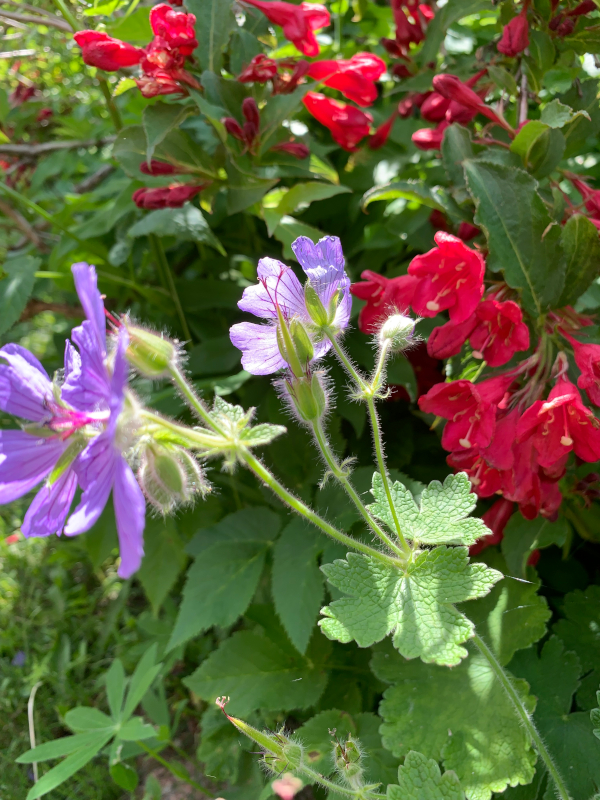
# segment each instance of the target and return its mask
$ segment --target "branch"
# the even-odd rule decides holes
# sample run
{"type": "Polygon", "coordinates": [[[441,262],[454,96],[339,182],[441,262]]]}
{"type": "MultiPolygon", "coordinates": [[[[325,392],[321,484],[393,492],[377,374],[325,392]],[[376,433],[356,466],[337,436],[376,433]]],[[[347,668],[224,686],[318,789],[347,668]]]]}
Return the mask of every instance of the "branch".
{"type": "Polygon", "coordinates": [[[74,189],[75,193],[82,194],[91,191],[95,188],[116,169],[112,164],[103,164],[97,171],[80,182],[74,189]]]}
{"type": "Polygon", "coordinates": [[[23,10],[30,11],[34,13],[44,15],[55,19],[61,21],[59,17],[50,12],[45,9],[23,2],[20,0],[0,0],[0,5],[11,5],[23,10]]]}
{"type": "Polygon", "coordinates": [[[42,251],[47,249],[35,230],[20,212],[11,207],[11,206],[0,199],[0,213],[13,220],[16,226],[35,247],[42,251]]]}
{"type": "Polygon", "coordinates": [[[61,150],[81,148],[100,147],[115,140],[116,136],[108,136],[100,139],[88,140],[58,141],[35,144],[22,144],[0,143],[0,154],[27,156],[40,156],[50,152],[61,150]]]}
{"type": "Polygon", "coordinates": [[[6,11],[5,9],[0,9],[0,14],[4,19],[25,23],[32,23],[54,27],[64,32],[71,32],[71,27],[65,22],[57,18],[36,16],[36,15],[22,14],[10,11],[6,11]]]}

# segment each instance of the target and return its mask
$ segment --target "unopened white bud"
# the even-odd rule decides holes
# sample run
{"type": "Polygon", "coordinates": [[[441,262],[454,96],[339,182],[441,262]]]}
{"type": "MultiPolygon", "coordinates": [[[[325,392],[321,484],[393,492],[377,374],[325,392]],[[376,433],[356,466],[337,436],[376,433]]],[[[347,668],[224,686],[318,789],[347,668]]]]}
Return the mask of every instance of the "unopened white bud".
{"type": "Polygon", "coordinates": [[[378,338],[381,345],[391,340],[393,350],[404,350],[411,344],[414,334],[416,321],[407,316],[400,314],[394,314],[386,319],[382,325],[378,333],[378,338]]]}

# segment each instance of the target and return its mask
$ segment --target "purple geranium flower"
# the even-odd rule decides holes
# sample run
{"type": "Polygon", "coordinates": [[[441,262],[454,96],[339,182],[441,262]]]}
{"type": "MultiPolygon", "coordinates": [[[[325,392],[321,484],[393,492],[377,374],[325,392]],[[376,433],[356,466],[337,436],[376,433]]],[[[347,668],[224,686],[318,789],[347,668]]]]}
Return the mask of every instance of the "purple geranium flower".
{"type": "MultiPolygon", "coordinates": [[[[304,324],[310,333],[314,327],[306,307],[303,288],[291,268],[272,258],[262,258],[258,264],[258,285],[246,288],[238,305],[240,309],[270,321],[263,325],[247,322],[235,324],[230,328],[230,337],[233,344],[242,351],[242,367],[253,374],[266,375],[288,366],[280,352],[277,340],[277,329],[278,307],[287,323],[295,318],[304,324]]],[[[340,332],[347,327],[351,310],[350,281],[344,270],[345,263],[339,237],[325,237],[315,244],[305,236],[297,238],[292,246],[295,255],[326,309],[338,289],[341,295],[331,328],[340,332]]],[[[328,339],[316,336],[313,341],[315,360],[323,357],[332,345],[328,339]]]]}

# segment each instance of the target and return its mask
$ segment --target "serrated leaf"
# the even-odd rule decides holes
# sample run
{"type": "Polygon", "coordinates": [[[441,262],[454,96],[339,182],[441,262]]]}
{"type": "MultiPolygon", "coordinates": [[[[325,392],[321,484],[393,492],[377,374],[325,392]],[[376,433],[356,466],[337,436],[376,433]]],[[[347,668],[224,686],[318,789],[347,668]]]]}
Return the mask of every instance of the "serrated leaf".
{"type": "Polygon", "coordinates": [[[276,610],[292,642],[299,652],[304,655],[317,620],[324,596],[324,581],[317,562],[318,554],[323,550],[323,537],[301,519],[295,519],[285,528],[275,546],[273,554],[272,581],[272,592],[276,610]]]}
{"type": "Polygon", "coordinates": [[[567,123],[571,122],[579,116],[583,117],[591,122],[590,114],[584,110],[573,111],[569,106],[562,103],[556,98],[545,106],[541,113],[540,118],[541,122],[546,124],[553,128],[563,128],[567,123]]]}
{"type": "Polygon", "coordinates": [[[538,698],[534,721],[566,784],[572,798],[590,798],[600,785],[600,741],[594,738],[592,724],[589,714],[582,712],[570,713],[573,695],[578,688],[581,669],[580,661],[574,652],[565,652],[565,645],[554,635],[545,644],[539,657],[535,649],[519,652],[511,663],[511,667],[518,676],[526,679],[530,684],[531,690],[538,698]]]}
{"type": "Polygon", "coordinates": [[[440,189],[436,187],[431,188],[422,182],[414,181],[396,181],[380,186],[376,186],[366,192],[363,196],[361,204],[363,210],[367,208],[370,203],[383,200],[391,200],[401,198],[417,202],[430,208],[443,211],[445,205],[441,202],[440,193],[440,189]]]}
{"type": "Polygon", "coordinates": [[[202,242],[214,248],[224,256],[225,251],[222,245],[210,228],[200,209],[188,202],[180,208],[167,208],[151,211],[129,229],[127,236],[135,238],[152,234],[162,237],[169,236],[176,236],[179,240],[186,241],[202,242]]]}
{"type": "MultiPolygon", "coordinates": [[[[452,670],[433,665],[424,666],[418,662],[407,662],[387,648],[374,656],[372,667],[377,677],[394,685],[386,691],[378,712],[384,721],[380,729],[384,745],[400,758],[411,750],[417,750],[427,757],[443,762],[445,769],[455,771],[468,800],[489,800],[493,791],[502,792],[507,785],[527,784],[533,779],[536,757],[511,703],[486,659],[477,652],[472,652],[468,659],[452,670]]],[[[525,681],[517,680],[515,686],[529,709],[533,709],[534,699],[527,694],[528,687],[525,681]]]]}
{"type": "Polygon", "coordinates": [[[410,751],[407,755],[404,764],[398,769],[398,785],[392,785],[388,786],[387,794],[388,800],[464,800],[464,793],[455,772],[449,771],[442,775],[439,767],[436,761],[414,751],[410,751]]]}
{"type": "Polygon", "coordinates": [[[583,114],[577,117],[562,129],[567,143],[565,154],[567,157],[578,154],[581,146],[588,138],[597,134],[600,129],[600,105],[597,98],[598,88],[597,80],[592,79],[581,82],[573,86],[570,90],[560,97],[561,102],[576,110],[584,110],[589,116],[589,121],[583,114]]]}
{"type": "MultiPolygon", "coordinates": [[[[575,652],[579,658],[584,673],[590,673],[586,678],[586,683],[595,687],[600,683],[600,586],[592,585],[582,592],[578,590],[565,595],[563,610],[565,618],[558,621],[553,627],[553,631],[563,642],[567,650],[575,652]]],[[[581,703],[581,691],[576,698],[582,707],[590,709],[591,704],[586,705],[581,703]]]]}
{"type": "Polygon", "coordinates": [[[270,443],[276,438],[286,433],[288,428],[280,425],[275,425],[268,423],[262,423],[250,428],[245,429],[242,433],[241,440],[246,447],[264,446],[270,443]]]}
{"type": "Polygon", "coordinates": [[[177,529],[177,523],[173,518],[162,518],[148,520],[144,534],[144,557],[137,576],[152,607],[153,612],[156,616],[163,603],[185,566],[187,561],[182,540],[177,529]]]}
{"type": "Polygon", "coordinates": [[[505,528],[501,546],[502,552],[506,560],[509,574],[518,578],[526,576],[528,558],[534,550],[543,548],[555,544],[562,546],[565,542],[569,532],[569,525],[564,516],[553,522],[540,516],[533,520],[527,520],[517,511],[510,518],[505,528]]]}
{"type": "Polygon", "coordinates": [[[321,567],[330,583],[349,596],[338,600],[322,610],[324,617],[319,624],[327,637],[343,642],[355,640],[360,647],[367,647],[393,633],[393,644],[406,659],[420,657],[425,663],[456,665],[468,654],[462,644],[474,634],[474,626],[453,604],[485,595],[503,575],[480,564],[470,564],[466,548],[450,548],[442,546],[419,554],[404,571],[367,556],[350,553],[347,558],[321,567]]]}
{"type": "Polygon", "coordinates": [[[475,223],[484,229],[488,241],[492,269],[503,269],[505,281],[513,288],[521,290],[523,305],[528,312],[536,317],[557,303],[563,289],[566,263],[560,243],[561,227],[553,223],[543,202],[537,193],[537,181],[522,170],[474,160],[466,160],[465,167],[467,186],[476,203],[475,223]]]}
{"type": "Polygon", "coordinates": [[[189,551],[198,556],[188,571],[181,604],[169,644],[170,650],[213,626],[227,627],[235,622],[247,608],[255,592],[262,573],[269,544],[277,535],[280,524],[279,517],[271,511],[263,507],[245,509],[227,516],[216,525],[204,531],[190,543],[189,551]]]}
{"type": "Polygon", "coordinates": [[[89,744],[68,756],[67,758],[44,775],[40,779],[28,792],[25,800],[35,800],[56,788],[81,769],[102,749],[112,736],[112,732],[103,734],[99,732],[94,742],[89,744]]]}
{"type": "Polygon", "coordinates": [[[228,712],[244,717],[260,707],[261,711],[283,711],[308,708],[317,702],[325,687],[328,675],[325,667],[316,662],[315,658],[293,656],[265,637],[253,632],[243,631],[234,634],[219,646],[184,683],[193,692],[208,702],[213,702],[220,695],[231,695],[228,712]]]}
{"type": "MultiPolygon", "coordinates": [[[[489,532],[485,524],[481,519],[467,517],[475,508],[477,496],[471,492],[471,484],[465,472],[447,476],[443,484],[438,481],[432,481],[422,492],[419,506],[415,501],[410,491],[398,481],[391,486],[392,498],[402,533],[406,539],[424,544],[445,544],[470,545],[489,532]]],[[[371,513],[387,525],[393,533],[396,529],[394,518],[384,488],[380,473],[374,473],[371,492],[377,501],[367,507],[371,513]]]]}
{"type": "Polygon", "coordinates": [[[574,304],[579,297],[587,290],[597,276],[600,262],[600,238],[597,229],[590,219],[580,214],[575,214],[569,218],[562,230],[561,241],[566,257],[566,268],[565,287],[558,302],[559,306],[574,304]]]}

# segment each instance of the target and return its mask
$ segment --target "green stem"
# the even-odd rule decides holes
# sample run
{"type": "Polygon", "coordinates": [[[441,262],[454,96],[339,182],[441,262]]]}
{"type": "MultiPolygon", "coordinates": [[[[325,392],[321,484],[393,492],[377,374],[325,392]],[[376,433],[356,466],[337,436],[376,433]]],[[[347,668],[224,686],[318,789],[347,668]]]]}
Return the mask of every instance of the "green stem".
{"type": "Polygon", "coordinates": [[[487,644],[476,634],[472,640],[481,653],[485,657],[513,705],[524,727],[531,739],[538,753],[555,785],[560,800],[572,800],[570,796],[566,785],[551,757],[533,722],[511,680],[487,644]]]}
{"type": "Polygon", "coordinates": [[[188,404],[205,423],[211,429],[222,436],[226,436],[225,432],[214,422],[210,415],[209,409],[196,393],[191,385],[177,366],[170,366],[170,376],[173,383],[179,390],[185,400],[188,404]]]}
{"type": "Polygon", "coordinates": [[[142,741],[136,741],[135,744],[136,744],[155,760],[163,766],[176,778],[183,781],[197,790],[211,798],[216,798],[215,794],[205,787],[188,777],[184,775],[174,767],[158,753],[148,746],[142,741]]]}
{"type": "MultiPolygon", "coordinates": [[[[347,797],[356,798],[361,798],[365,797],[363,789],[354,790],[335,783],[325,778],[319,773],[308,767],[303,764],[298,769],[299,774],[308,777],[311,783],[317,783],[335,793],[343,795],[347,797]]],[[[385,798],[386,795],[369,791],[368,798],[385,798]]]]}
{"type": "Polygon", "coordinates": [[[191,334],[179,296],[176,287],[172,271],[171,270],[160,238],[154,234],[150,234],[149,238],[157,259],[159,268],[164,275],[168,290],[172,299],[186,340],[191,340],[191,334]]]}
{"type": "Polygon", "coordinates": [[[367,524],[372,530],[392,551],[398,555],[402,555],[402,552],[383,529],[379,526],[375,519],[372,517],[341,467],[338,463],[336,458],[330,446],[320,420],[316,420],[311,422],[316,441],[325,461],[333,475],[340,483],[367,524]]]}
{"type": "Polygon", "coordinates": [[[397,560],[377,550],[354,539],[338,530],[320,517],[316,513],[284,487],[272,474],[263,463],[246,450],[242,450],[238,453],[240,460],[279,497],[281,501],[323,531],[327,535],[343,544],[368,556],[383,562],[389,566],[399,567],[397,560]]]}
{"type": "Polygon", "coordinates": [[[368,388],[368,385],[364,379],[355,368],[339,344],[335,336],[327,331],[325,332],[331,342],[332,346],[338,357],[347,371],[356,383],[358,388],[362,391],[368,388]]]}

